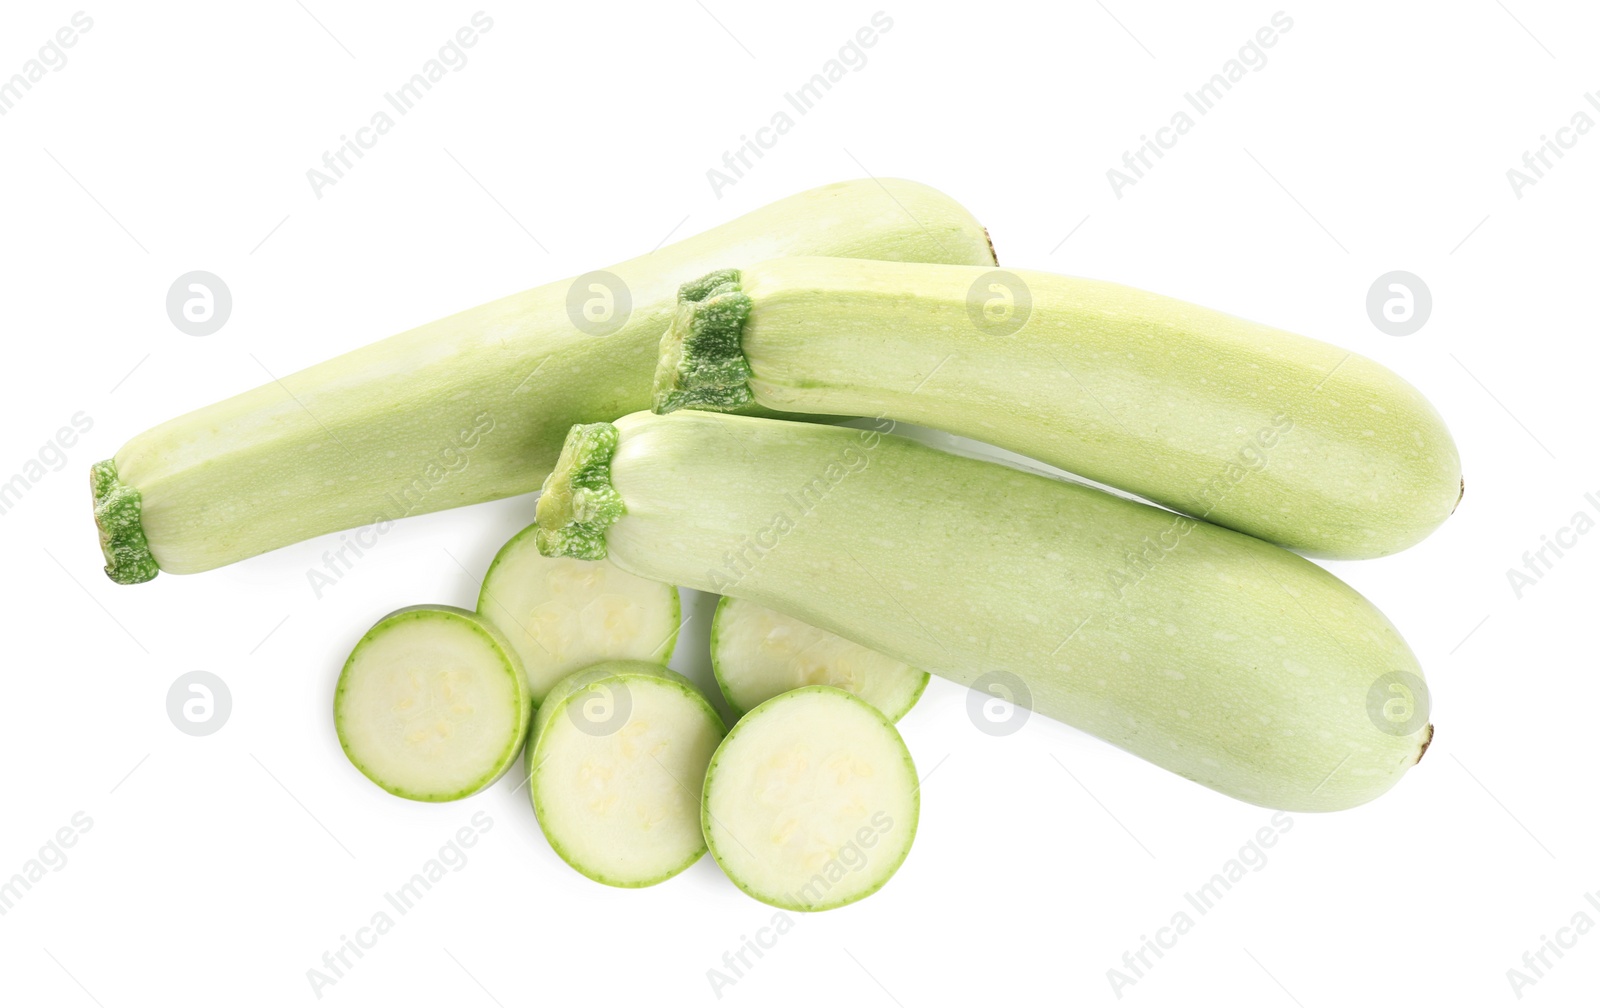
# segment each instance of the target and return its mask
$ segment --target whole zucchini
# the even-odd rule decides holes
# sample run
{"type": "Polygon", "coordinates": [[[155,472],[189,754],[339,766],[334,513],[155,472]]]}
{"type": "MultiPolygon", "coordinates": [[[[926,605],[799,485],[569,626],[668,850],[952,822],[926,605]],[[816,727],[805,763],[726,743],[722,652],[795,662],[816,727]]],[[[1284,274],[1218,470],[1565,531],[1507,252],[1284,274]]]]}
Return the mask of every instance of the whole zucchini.
{"type": "Polygon", "coordinates": [[[865,179],[814,188],[647,255],[581,277],[537,287],[422,326],[166,422],[134,438],[91,472],[96,514],[109,577],[122,584],[149,580],[160,570],[183,574],[207,570],[321,534],[537,490],[572,423],[610,419],[647,406],[659,338],[671,318],[678,285],[723,263],[792,253],[994,263],[985,232],[961,206],[932,188],[906,181],[865,179]]]}
{"type": "Polygon", "coordinates": [[[1002,681],[1034,710],[1074,725],[1201,784],[1254,804],[1294,811],[1342,810],[1381,795],[1421,756],[1433,734],[1417,660],[1390,622],[1358,592],[1302,557],[1248,536],[1073,483],[944,452],[879,431],[687,410],[667,415],[638,414],[574,429],[536,507],[541,553],[609,560],[644,578],[745,598],[962,684],[1002,681]]]}
{"type": "Polygon", "coordinates": [[[894,418],[989,442],[1198,517],[1313,555],[1350,559],[1388,555],[1420,541],[1449,516],[1461,494],[1460,460],[1444,421],[1418,391],[1384,366],[1337,347],[1165,297],[1110,283],[1042,273],[971,266],[795,258],[718,272],[686,286],[658,368],[656,408],[736,409],[751,403],[781,411],[894,418]]]}

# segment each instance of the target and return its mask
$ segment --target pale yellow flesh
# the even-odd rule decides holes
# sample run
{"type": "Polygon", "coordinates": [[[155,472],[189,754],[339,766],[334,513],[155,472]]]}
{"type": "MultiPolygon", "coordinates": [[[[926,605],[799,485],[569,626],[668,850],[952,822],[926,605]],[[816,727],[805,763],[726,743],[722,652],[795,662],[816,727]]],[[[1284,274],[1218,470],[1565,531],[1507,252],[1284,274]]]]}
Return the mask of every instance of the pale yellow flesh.
{"type": "Polygon", "coordinates": [[[747,600],[726,597],[719,602],[713,630],[712,658],[716,676],[731,707],[747,712],[772,697],[809,685],[826,685],[842,689],[865,700],[894,722],[904,715],[919,698],[929,675],[906,663],[747,600]]]}
{"type": "Polygon", "coordinates": [[[532,535],[519,535],[501,551],[484,582],[479,609],[510,640],[524,667],[535,703],[542,703],[552,686],[565,676],[605,659],[630,659],[661,663],[670,655],[679,624],[677,588],[631,575],[608,562],[540,557],[532,535]]]}
{"type": "MultiPolygon", "coordinates": [[[[631,709],[626,722],[608,734],[588,734],[563,710],[541,720],[529,783],[540,825],[561,856],[588,876],[615,886],[648,885],[680,870],[705,850],[699,823],[701,787],[710,758],[723,735],[710,710],[675,684],[631,677],[624,681],[631,709]]],[[[587,702],[581,693],[565,703],[587,702]]],[[[610,703],[610,692],[593,702],[610,703]]]]}
{"type": "Polygon", "coordinates": [[[508,746],[519,734],[519,702],[514,680],[482,635],[453,621],[415,620],[401,623],[362,643],[343,674],[337,715],[342,743],[357,766],[386,785],[399,785],[408,793],[446,795],[473,789],[508,759],[508,746]]]}
{"type": "Polygon", "coordinates": [[[916,774],[897,735],[873,710],[833,692],[807,691],[786,695],[755,711],[738,725],[719,752],[707,782],[705,823],[709,842],[721,867],[742,889],[767,902],[799,909],[818,909],[850,902],[880,887],[905,858],[917,825],[916,774]]]}

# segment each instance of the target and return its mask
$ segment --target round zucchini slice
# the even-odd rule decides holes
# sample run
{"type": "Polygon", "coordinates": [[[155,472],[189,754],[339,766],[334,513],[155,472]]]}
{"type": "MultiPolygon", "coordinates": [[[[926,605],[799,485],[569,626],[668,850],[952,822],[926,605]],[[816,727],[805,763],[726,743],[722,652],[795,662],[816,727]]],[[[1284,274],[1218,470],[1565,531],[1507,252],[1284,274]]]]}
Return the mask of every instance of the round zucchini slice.
{"type": "Polygon", "coordinates": [[[353,649],[339,677],[334,700],[334,721],[342,748],[354,766],[386,791],[406,799],[434,802],[456,800],[477,793],[499,778],[515,760],[526,734],[534,704],[513,647],[492,624],[471,611],[447,606],[416,606],[392,612],[372,627],[353,649]]]}

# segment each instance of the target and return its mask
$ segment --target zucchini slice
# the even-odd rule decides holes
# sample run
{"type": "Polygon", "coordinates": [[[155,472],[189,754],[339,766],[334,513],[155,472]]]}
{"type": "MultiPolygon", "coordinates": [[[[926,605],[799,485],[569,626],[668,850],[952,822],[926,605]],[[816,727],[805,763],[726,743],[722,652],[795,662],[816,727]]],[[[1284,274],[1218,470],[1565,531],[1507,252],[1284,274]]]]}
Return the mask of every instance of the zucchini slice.
{"type": "Polygon", "coordinates": [[[891,722],[897,722],[919,700],[929,679],[928,673],[895,659],[747,600],[724,596],[718,603],[711,630],[710,651],[712,667],[722,693],[732,709],[741,714],[778,695],[809,685],[829,685],[855,694],[882,712],[891,722]]]}
{"type": "Polygon", "coordinates": [[[535,703],[542,703],[555,683],[572,673],[607,659],[631,659],[664,664],[673,652],[682,616],[677,587],[636,577],[608,562],[542,557],[535,543],[537,527],[532,525],[506,543],[495,557],[483,582],[477,611],[496,625],[510,641],[522,663],[535,703]]]}
{"type": "Polygon", "coordinates": [[[357,769],[389,793],[417,801],[440,802],[469,797],[496,781],[515,761],[529,726],[533,703],[518,660],[509,642],[487,621],[472,612],[448,606],[416,606],[399,610],[381,619],[354,647],[340,674],[334,700],[334,721],[343,751],[357,769]]]}
{"type": "Polygon", "coordinates": [[[855,902],[879,890],[905,861],[917,829],[920,791],[915,766],[898,732],[882,713],[853,694],[829,686],[810,686],[768,700],[742,719],[718,748],[707,771],[702,825],[713,857],[739,888],[762,902],[792,911],[822,911],[855,902]]]}
{"type": "Polygon", "coordinates": [[[691,866],[707,850],[699,819],[705,770],[726,728],[704,696],[688,680],[658,664],[621,660],[600,663],[560,681],[539,709],[526,757],[531,799],[539,824],[557,854],[584,876],[612,886],[634,888],[658,884],[691,866]]]}

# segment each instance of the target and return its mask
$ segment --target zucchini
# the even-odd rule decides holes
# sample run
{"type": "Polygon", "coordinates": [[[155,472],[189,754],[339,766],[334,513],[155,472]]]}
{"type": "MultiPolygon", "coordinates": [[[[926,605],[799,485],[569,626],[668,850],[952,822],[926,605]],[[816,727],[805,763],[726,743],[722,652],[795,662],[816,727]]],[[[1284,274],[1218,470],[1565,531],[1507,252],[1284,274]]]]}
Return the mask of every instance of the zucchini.
{"type": "Polygon", "coordinates": [[[919,811],[919,782],[913,761],[900,735],[882,713],[851,693],[829,686],[809,686],[768,700],[743,717],[717,748],[705,776],[702,827],[713,857],[736,886],[760,901],[789,911],[821,911],[852,903],[878,891],[904,862],[916,833],[919,811]]]}
{"type": "Polygon", "coordinates": [[[1419,759],[1431,736],[1424,693],[1401,724],[1388,717],[1388,682],[1421,682],[1418,662],[1389,621],[1358,593],[1312,562],[1260,540],[1075,483],[945,452],[877,431],[688,410],[575,427],[537,505],[538,545],[544,554],[605,558],[640,576],[754,601],[967,686],[1000,672],[1021,680],[1027,705],[1218,791],[1255,804],[1293,811],[1327,811],[1355,806],[1383,794],[1419,759]]]}
{"type": "Polygon", "coordinates": [[[649,405],[649,382],[660,336],[670,320],[677,285],[727,261],[795,253],[993,263],[985,231],[957,204],[931,188],[900,180],[857,180],[800,193],[666,248],[597,272],[528,290],[422,326],[172,420],[139,435],[92,469],[91,483],[107,574],[119,584],[146,581],[161,572],[201,572],[325,533],[371,524],[383,531],[401,517],[531,492],[550,469],[569,424],[613,418],[649,405]]]}
{"type": "Polygon", "coordinates": [[[690,681],[658,664],[621,660],[600,663],[562,679],[539,709],[526,758],[531,799],[540,827],[559,856],[583,875],[609,885],[632,888],[657,884],[688,868],[707,850],[699,823],[702,787],[712,755],[724,734],[724,723],[690,681]]]}
{"type": "Polygon", "coordinates": [[[718,603],[711,628],[710,653],[712,669],[720,689],[732,710],[741,715],[777,695],[810,685],[831,685],[860,697],[895,723],[918,701],[928,681],[928,673],[833,634],[747,600],[724,596],[718,603]]]}
{"type": "Polygon", "coordinates": [[[983,267],[794,258],[714,273],[685,286],[658,365],[654,409],[736,409],[752,404],[789,412],[893,418],[989,442],[1189,514],[1313,555],[1350,559],[1387,555],[1417,543],[1447,518],[1461,496],[1460,460],[1444,421],[1418,391],[1380,364],[1330,345],[1179,301],[1106,282],[983,267]]]}
{"type": "Polygon", "coordinates": [[[611,657],[664,664],[675,648],[682,614],[676,587],[638,578],[607,562],[542,557],[535,546],[536,526],[531,526],[507,542],[494,559],[482,584],[477,611],[492,622],[510,641],[521,662],[535,703],[542,703],[553,684],[572,673],[611,657]]]}
{"type": "Polygon", "coordinates": [[[356,645],[341,671],[334,699],[334,721],[342,749],[356,769],[391,794],[418,801],[440,802],[469,797],[496,781],[515,761],[529,726],[533,704],[521,667],[508,641],[487,621],[469,611],[447,606],[416,606],[399,610],[381,619],[356,645]]]}

